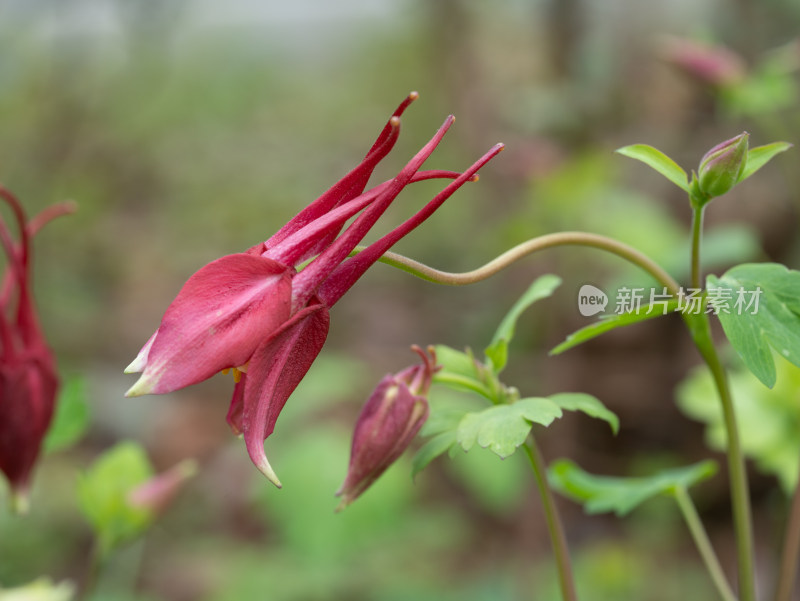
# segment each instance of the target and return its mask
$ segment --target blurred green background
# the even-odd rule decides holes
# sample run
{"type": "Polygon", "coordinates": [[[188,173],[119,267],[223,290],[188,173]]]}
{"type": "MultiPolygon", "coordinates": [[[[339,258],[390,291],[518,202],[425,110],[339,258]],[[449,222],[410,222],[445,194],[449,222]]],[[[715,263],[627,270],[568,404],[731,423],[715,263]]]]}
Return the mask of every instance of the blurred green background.
{"type": "MultiPolygon", "coordinates": [[[[444,270],[468,270],[534,235],[565,229],[597,231],[634,244],[686,280],[689,207],[681,191],[643,166],[612,153],[623,144],[654,144],[689,170],[713,144],[747,130],[753,145],[800,140],[797,69],[800,64],[800,4],[793,0],[408,0],[260,2],[256,0],[0,0],[0,179],[32,213],[58,200],[77,200],[79,213],[52,223],[35,241],[35,284],[42,321],[65,379],[81,377],[93,416],[88,434],[76,448],[46,455],[36,476],[31,515],[20,519],[0,511],[0,584],[13,587],[44,576],[81,583],[92,535],[75,508],[75,478],[99,453],[123,438],[142,442],[158,471],[193,456],[202,469],[147,537],[119,553],[101,578],[98,598],[108,600],[511,600],[559,598],[545,528],[532,480],[518,456],[502,462],[486,450],[436,462],[411,484],[407,460],[400,463],[352,507],[335,516],[333,494],[345,476],[351,425],[378,378],[413,362],[410,344],[484,347],[504,312],[538,274],[556,272],[565,285],[522,320],[505,380],[530,395],[582,390],[596,395],[621,416],[621,433],[612,439],[605,425],[574,415],[539,436],[547,460],[568,456],[593,472],[621,475],[704,459],[703,425],[680,413],[674,388],[699,360],[677,318],[643,324],[550,359],[545,352],[588,321],[575,310],[580,285],[649,285],[614,259],[580,249],[550,251],[466,290],[438,287],[377,264],[334,309],[329,342],[303,385],[291,399],[266,450],[285,487],[279,492],[258,475],[224,421],[232,382],[223,376],[167,396],[124,399],[135,378],[122,375],[187,277],[208,261],[262,241],[360,160],[396,104],[412,89],[421,95],[404,117],[400,141],[373,181],[392,178],[450,112],[459,119],[428,163],[429,168],[463,169],[498,140],[508,149],[396,250],[444,270]],[[675,63],[686,41],[726,46],[739,57],[732,76],[710,81],[675,63]]],[[[712,593],[676,509],[666,501],[651,503],[624,520],[584,516],[579,506],[561,500],[583,597],[594,600],[706,599],[712,593]]],[[[707,268],[716,271],[745,260],[773,260],[799,267],[800,174],[796,150],[782,156],[708,210],[707,268]]],[[[762,584],[773,575],[786,502],[773,473],[754,470],[752,483],[762,584]]],[[[724,472],[694,494],[727,570],[735,563],[724,472]]],[[[387,231],[437,191],[435,182],[418,184],[405,191],[372,234],[387,231]]]]}

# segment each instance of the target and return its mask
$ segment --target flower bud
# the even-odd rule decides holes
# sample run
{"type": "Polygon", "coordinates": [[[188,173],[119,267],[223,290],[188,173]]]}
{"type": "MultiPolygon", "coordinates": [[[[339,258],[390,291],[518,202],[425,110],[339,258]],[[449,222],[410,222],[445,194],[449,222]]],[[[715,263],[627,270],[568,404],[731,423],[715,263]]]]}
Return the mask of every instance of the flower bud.
{"type": "Polygon", "coordinates": [[[731,50],[723,46],[705,44],[688,39],[673,37],[668,37],[662,40],[659,50],[663,59],[702,83],[721,88],[732,87],[742,82],[747,74],[746,67],[743,59],[731,50]]]}
{"type": "Polygon", "coordinates": [[[701,160],[698,172],[698,183],[701,191],[710,197],[721,196],[730,190],[739,180],[744,170],[747,161],[749,133],[744,132],[743,133],[714,147],[705,154],[701,160]]]}
{"type": "Polygon", "coordinates": [[[415,345],[413,350],[419,354],[423,361],[421,365],[412,366],[394,375],[385,376],[365,404],[358,418],[354,432],[349,466],[346,479],[336,495],[343,497],[338,510],[350,504],[368,488],[406,449],[427,418],[429,413],[427,395],[433,375],[437,371],[435,354],[431,346],[427,354],[415,345]]]}
{"type": "Polygon", "coordinates": [[[128,495],[127,500],[130,505],[137,508],[144,509],[153,516],[162,514],[171,503],[185,483],[197,473],[198,468],[195,460],[184,460],[169,469],[151,478],[132,490],[128,495]]]}

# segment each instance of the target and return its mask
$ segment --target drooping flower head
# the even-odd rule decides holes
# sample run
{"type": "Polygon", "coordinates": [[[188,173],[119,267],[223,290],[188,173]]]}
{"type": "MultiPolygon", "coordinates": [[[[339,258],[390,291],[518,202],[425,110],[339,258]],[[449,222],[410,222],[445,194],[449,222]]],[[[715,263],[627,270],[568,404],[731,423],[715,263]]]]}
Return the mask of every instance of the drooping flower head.
{"type": "Polygon", "coordinates": [[[363,274],[374,263],[399,240],[423,222],[465,182],[476,179],[477,171],[503,149],[498,143],[463,173],[436,170],[421,172],[421,168],[455,120],[450,115],[429,142],[406,165],[396,177],[366,190],[366,185],[377,164],[389,153],[398,138],[401,114],[418,95],[414,91],[400,104],[361,163],[268,239],[246,251],[216,259],[191,276],[167,310],[159,327],[125,372],[143,372],[127,396],[169,392],[205,380],[220,371],[233,369],[236,384],[227,418],[234,432],[243,434],[250,458],[263,474],[280,487],[280,483],[265,457],[263,442],[272,432],[285,402],[306,373],[324,344],[329,327],[329,310],[363,274]],[[453,180],[421,210],[355,256],[349,256],[398,195],[408,184],[429,179],[449,179],[453,180]],[[313,257],[299,272],[296,267],[313,257]]]}
{"type": "Polygon", "coordinates": [[[423,363],[408,368],[396,374],[384,377],[364,405],[356,423],[353,436],[350,461],[346,478],[337,495],[342,497],[340,509],[351,503],[367,489],[403,453],[427,419],[429,412],[427,397],[433,375],[438,369],[434,349],[430,347],[427,354],[415,346],[411,348],[420,355],[423,363]]]}
{"type": "Polygon", "coordinates": [[[43,225],[55,217],[73,211],[74,206],[65,203],[54,205],[29,222],[17,198],[0,185],[0,197],[10,209],[19,232],[16,241],[7,223],[0,217],[0,242],[7,259],[5,270],[0,286],[0,468],[12,488],[12,500],[19,510],[24,510],[33,469],[39,454],[42,441],[52,419],[58,386],[58,381],[54,359],[40,328],[34,305],[31,287],[31,239],[43,225]]]}

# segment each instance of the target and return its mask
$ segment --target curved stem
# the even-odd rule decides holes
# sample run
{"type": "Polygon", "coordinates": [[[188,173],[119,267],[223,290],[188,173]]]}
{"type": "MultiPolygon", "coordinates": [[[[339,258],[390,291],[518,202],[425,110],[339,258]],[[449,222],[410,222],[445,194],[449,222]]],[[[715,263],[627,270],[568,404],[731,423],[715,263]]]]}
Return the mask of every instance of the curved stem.
{"type": "Polygon", "coordinates": [[[783,548],[775,596],[775,601],[790,601],[797,573],[798,558],[800,554],[800,486],[796,486],[794,493],[788,523],[786,529],[786,536],[783,548]]]}
{"type": "Polygon", "coordinates": [[[693,503],[686,489],[678,486],[674,491],[675,498],[713,582],[724,601],[736,601],[736,597],[731,589],[717,558],[701,520],[693,503]]]}
{"type": "Polygon", "coordinates": [[[641,252],[630,246],[602,235],[575,231],[577,232],[562,232],[540,236],[518,245],[482,266],[469,272],[455,273],[441,271],[392,252],[385,253],[380,261],[432,282],[455,286],[472,284],[488,278],[528,255],[544,249],[560,246],[581,246],[597,248],[618,256],[646,271],[675,296],[679,293],[680,286],[663,268],[641,252]]]}
{"type": "Polygon", "coordinates": [[[577,596],[571,562],[564,531],[553,496],[547,481],[544,461],[538,448],[533,438],[529,438],[523,446],[529,459],[540,494],[557,567],[561,591],[564,601],[577,601],[577,596]]]}

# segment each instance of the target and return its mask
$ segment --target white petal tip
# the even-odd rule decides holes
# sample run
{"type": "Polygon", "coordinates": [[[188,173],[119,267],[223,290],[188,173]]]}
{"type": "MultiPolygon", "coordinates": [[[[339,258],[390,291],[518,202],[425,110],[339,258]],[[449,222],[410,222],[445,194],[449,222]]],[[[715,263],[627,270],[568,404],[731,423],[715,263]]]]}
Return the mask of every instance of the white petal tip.
{"type": "Polygon", "coordinates": [[[139,365],[140,364],[138,357],[126,367],[123,371],[124,374],[140,373],[143,369],[143,366],[139,365]]]}
{"type": "Polygon", "coordinates": [[[280,481],[274,471],[271,467],[265,456],[263,456],[256,466],[263,475],[273,484],[278,488],[282,488],[282,485],[280,481]]]}
{"type": "Polygon", "coordinates": [[[149,394],[152,388],[144,378],[145,377],[140,377],[134,385],[125,393],[125,397],[136,397],[144,395],[149,394]]]}

